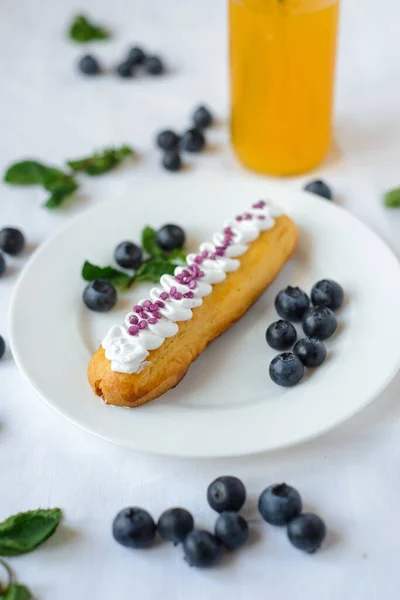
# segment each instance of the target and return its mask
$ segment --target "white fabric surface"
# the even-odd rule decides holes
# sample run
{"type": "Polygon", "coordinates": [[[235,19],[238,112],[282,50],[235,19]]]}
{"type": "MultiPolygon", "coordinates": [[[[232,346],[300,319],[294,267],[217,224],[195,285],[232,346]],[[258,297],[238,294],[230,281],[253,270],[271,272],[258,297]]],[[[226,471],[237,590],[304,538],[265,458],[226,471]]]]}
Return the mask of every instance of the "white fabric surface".
{"type": "MultiPolygon", "coordinates": [[[[162,598],[200,600],[286,598],[329,600],[397,600],[399,583],[398,552],[400,473],[398,462],[400,443],[399,376],[369,408],[326,436],[288,451],[233,460],[193,461],[138,455],[92,437],[60,418],[42,403],[19,373],[9,353],[0,364],[0,518],[39,506],[61,506],[66,513],[62,527],[50,541],[33,553],[11,561],[20,581],[26,583],[40,600],[162,598]],[[113,542],[109,529],[115,512],[129,503],[146,507],[157,517],[169,505],[182,505],[193,511],[198,525],[212,526],[214,517],[205,500],[206,485],[216,476],[231,473],[244,479],[250,498],[245,513],[253,520],[256,531],[248,548],[227,558],[222,567],[208,571],[191,570],[182,560],[181,551],[163,544],[145,552],[129,552],[113,542]],[[263,486],[282,479],[298,487],[308,505],[326,519],[330,532],[326,548],[315,556],[302,555],[290,546],[283,531],[264,526],[255,513],[256,499],[263,486]]],[[[200,101],[205,101],[225,123],[228,112],[226,53],[226,10],[224,1],[94,0],[79,3],[68,0],[5,0],[0,7],[0,169],[27,155],[58,163],[108,144],[131,143],[143,156],[138,164],[101,178],[82,181],[82,193],[64,209],[53,212],[40,208],[41,191],[1,186],[0,225],[20,226],[26,233],[31,250],[75,214],[98,202],[107,201],[147,181],[184,177],[197,181],[242,172],[229,147],[226,123],[209,133],[216,150],[193,160],[193,169],[172,176],[159,168],[159,156],[153,145],[153,133],[163,126],[185,127],[190,110],[200,101]],[[85,49],[68,42],[62,34],[72,15],[83,9],[115,30],[115,41],[92,46],[96,53],[111,65],[133,41],[164,55],[172,71],[165,78],[122,81],[110,75],[91,80],[78,76],[72,64],[85,49]]],[[[397,0],[344,0],[341,26],[336,115],[336,149],[316,174],[324,177],[336,190],[336,201],[365,221],[400,254],[400,212],[384,210],[381,199],[383,190],[399,183],[400,135],[400,90],[398,32],[400,10],[397,0]]],[[[8,307],[13,287],[26,257],[13,260],[9,275],[0,282],[0,332],[8,339],[8,307]]],[[[310,176],[286,180],[286,185],[299,188],[310,176]]],[[[383,326],[390,326],[390,315],[383,315],[383,326]]],[[[380,353],[379,340],[370,340],[380,353]]]]}

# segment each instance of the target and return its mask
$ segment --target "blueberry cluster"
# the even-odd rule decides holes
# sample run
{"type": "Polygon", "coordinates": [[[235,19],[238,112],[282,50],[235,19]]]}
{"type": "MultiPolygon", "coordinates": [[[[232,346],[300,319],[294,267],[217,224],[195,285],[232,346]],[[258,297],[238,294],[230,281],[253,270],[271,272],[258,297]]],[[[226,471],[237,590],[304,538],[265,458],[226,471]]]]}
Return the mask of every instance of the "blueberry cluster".
{"type": "MultiPolygon", "coordinates": [[[[16,256],[22,253],[25,247],[25,238],[22,232],[15,228],[7,227],[0,230],[0,278],[6,273],[6,262],[4,254],[11,256],[16,256]]],[[[0,335],[0,359],[2,358],[5,352],[5,344],[4,340],[0,335]]]]}
{"type": "MultiPolygon", "coordinates": [[[[142,48],[136,46],[131,48],[123,60],[119,63],[115,69],[116,74],[123,78],[133,78],[139,71],[139,70],[150,75],[155,76],[162,75],[165,71],[165,67],[163,61],[159,56],[146,54],[142,48]]],[[[79,71],[88,76],[93,76],[101,74],[104,70],[97,59],[92,54],[88,54],[80,58],[78,65],[79,71]]]]}
{"type": "Polygon", "coordinates": [[[278,294],[275,300],[275,307],[281,319],[271,324],[266,331],[266,341],[273,348],[283,352],[275,357],[270,363],[269,372],[271,378],[278,386],[291,387],[300,382],[304,375],[305,367],[312,368],[319,366],[325,361],[327,354],[326,348],[323,342],[332,336],[337,327],[337,320],[334,312],[343,304],[344,294],[342,287],[334,281],[326,279],[316,283],[311,292],[311,308],[309,296],[298,287],[289,286],[278,294]],[[291,322],[302,322],[302,328],[307,337],[297,341],[297,331],[291,322]],[[294,346],[293,352],[287,352],[294,346]]]}
{"type": "MultiPolygon", "coordinates": [[[[242,481],[233,476],[220,476],[210,484],[207,491],[207,499],[210,506],[218,513],[213,534],[205,530],[195,529],[193,516],[185,508],[171,508],[162,513],[157,524],[146,510],[136,507],[128,507],[119,512],[114,519],[112,530],[114,539],[124,546],[131,548],[145,548],[152,545],[158,532],[161,538],[176,545],[182,544],[185,561],[191,566],[209,567],[218,563],[222,556],[223,550],[235,550],[247,542],[249,529],[248,522],[238,513],[246,501],[246,490],[242,481]]],[[[316,515],[308,513],[301,514],[302,502],[299,493],[293,488],[284,484],[270,486],[263,491],[259,499],[258,507],[263,520],[274,525],[286,525],[289,539],[296,548],[311,553],[318,549],[324,540],[326,530],[324,522],[316,515]]]]}
{"type": "Polygon", "coordinates": [[[326,527],[324,522],[318,515],[311,513],[302,513],[302,500],[298,491],[294,488],[284,483],[272,485],[266,488],[260,495],[258,506],[259,511],[263,519],[268,523],[277,526],[286,526],[288,538],[292,545],[299,549],[308,553],[313,553],[321,546],[326,534],[326,527]]]}
{"type": "Polygon", "coordinates": [[[192,117],[192,126],[188,129],[180,136],[172,130],[167,129],[159,132],[156,137],[156,145],[163,151],[162,166],[169,171],[175,172],[181,169],[182,165],[180,150],[192,153],[200,153],[205,147],[206,143],[204,131],[213,124],[213,118],[211,113],[207,107],[203,106],[199,106],[194,111],[192,117]]]}

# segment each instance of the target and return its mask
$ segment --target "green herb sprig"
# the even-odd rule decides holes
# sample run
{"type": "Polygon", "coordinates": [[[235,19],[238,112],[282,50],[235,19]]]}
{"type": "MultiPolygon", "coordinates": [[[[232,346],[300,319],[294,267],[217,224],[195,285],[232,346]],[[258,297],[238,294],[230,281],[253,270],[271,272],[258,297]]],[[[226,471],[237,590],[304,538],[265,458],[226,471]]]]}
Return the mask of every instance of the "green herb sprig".
{"type": "Polygon", "coordinates": [[[101,152],[78,160],[66,161],[70,171],[65,171],[42,163],[35,160],[26,160],[14,163],[7,170],[4,176],[4,181],[11,185],[40,185],[47,191],[51,193],[44,204],[46,208],[52,209],[60,207],[64,200],[74,194],[79,186],[74,174],[81,172],[94,176],[100,175],[114,169],[125,159],[135,153],[130,146],[124,145],[117,148],[108,148],[101,152]]]}
{"type": "Polygon", "coordinates": [[[110,31],[100,26],[91,23],[85,15],[77,15],[71,24],[69,30],[69,37],[76,42],[84,44],[93,41],[108,40],[111,36],[110,31]]]}
{"type": "Polygon", "coordinates": [[[82,270],[82,276],[85,281],[92,281],[96,279],[106,279],[115,285],[126,288],[130,287],[135,282],[152,282],[157,283],[162,275],[167,274],[173,275],[175,270],[176,266],[186,264],[186,255],[183,249],[175,249],[170,252],[166,252],[161,249],[156,242],[156,232],[151,226],[146,226],[142,231],[142,247],[148,258],[133,275],[129,275],[110,266],[102,267],[97,266],[85,260],[82,270]]]}
{"type": "Polygon", "coordinates": [[[385,193],[384,200],[384,205],[389,208],[400,208],[400,187],[396,188],[394,188],[385,193]]]}
{"type": "MultiPolygon", "coordinates": [[[[44,542],[55,532],[62,518],[62,511],[58,508],[52,509],[39,509],[21,513],[12,516],[0,523],[0,556],[13,557],[32,551],[44,542]]],[[[32,597],[28,588],[13,581],[11,570],[6,562],[1,560],[2,564],[8,572],[10,580],[6,589],[0,589],[0,600],[28,600],[32,597]]]]}

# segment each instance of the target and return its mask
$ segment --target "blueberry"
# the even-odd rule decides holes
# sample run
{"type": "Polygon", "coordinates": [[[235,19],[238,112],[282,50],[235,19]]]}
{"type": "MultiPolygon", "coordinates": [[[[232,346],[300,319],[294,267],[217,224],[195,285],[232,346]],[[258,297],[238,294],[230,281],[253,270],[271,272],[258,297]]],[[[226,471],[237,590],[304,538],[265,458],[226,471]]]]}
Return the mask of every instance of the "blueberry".
{"type": "Polygon", "coordinates": [[[0,277],[5,273],[6,269],[6,263],[3,255],[0,251],[0,277]]]}
{"type": "Polygon", "coordinates": [[[194,524],[194,519],[190,512],[182,508],[171,508],[162,513],[158,522],[158,531],[161,537],[165,540],[177,544],[184,541],[185,538],[188,533],[193,530],[194,524]]]}
{"type": "Polygon", "coordinates": [[[168,150],[173,150],[177,148],[179,143],[179,137],[174,131],[170,130],[164,130],[159,132],[156,138],[156,142],[157,146],[163,150],[170,151],[168,150]]]}
{"type": "Polygon", "coordinates": [[[304,189],[307,191],[325,198],[331,201],[332,197],[332,191],[323,181],[319,180],[315,180],[307,184],[304,189]]]}
{"type": "Polygon", "coordinates": [[[226,512],[222,512],[218,517],[215,526],[215,535],[225,548],[233,550],[243,545],[247,541],[248,535],[248,525],[246,520],[236,512],[228,511],[226,512]]]}
{"type": "Polygon", "coordinates": [[[334,281],[325,279],[327,280],[322,280],[316,283],[312,289],[311,294],[311,299],[313,304],[319,306],[326,306],[333,310],[337,310],[342,305],[344,298],[344,292],[342,287],[334,281]]]}
{"type": "Polygon", "coordinates": [[[298,341],[295,345],[293,351],[295,355],[299,357],[304,366],[312,368],[319,366],[325,361],[327,354],[326,348],[323,342],[315,338],[306,338],[298,341]]]}
{"type": "Polygon", "coordinates": [[[145,548],[149,546],[153,543],[156,533],[156,526],[154,521],[150,514],[143,509],[135,507],[127,507],[119,512],[116,516],[113,522],[112,531],[114,539],[121,545],[132,548],[145,548]]]}
{"type": "Polygon", "coordinates": [[[199,129],[204,129],[212,125],[213,121],[213,118],[211,113],[206,107],[202,105],[195,110],[193,114],[193,121],[195,126],[199,129]]]}
{"type": "Polygon", "coordinates": [[[313,553],[320,547],[326,535],[326,527],[324,521],[317,515],[310,513],[304,513],[296,517],[288,524],[287,531],[288,537],[293,546],[308,553],[313,553]]]}
{"type": "Polygon", "coordinates": [[[124,268],[137,270],[140,267],[143,261],[143,256],[142,249],[134,243],[127,241],[122,242],[116,247],[114,255],[116,263],[124,268]]]}
{"type": "Polygon", "coordinates": [[[295,517],[300,514],[302,507],[302,502],[301,497],[296,489],[284,483],[272,485],[266,488],[261,494],[259,498],[258,507],[260,514],[265,521],[273,525],[286,525],[295,517]]]}
{"type": "Polygon", "coordinates": [[[132,63],[128,60],[127,60],[117,65],[116,70],[117,73],[120,77],[125,78],[129,78],[133,77],[134,73],[134,67],[132,63]]]}
{"type": "Polygon", "coordinates": [[[0,336],[0,359],[4,356],[6,347],[5,342],[2,336],[0,336]]]}
{"type": "Polygon", "coordinates": [[[113,285],[107,280],[98,279],[90,282],[85,289],[83,295],[83,299],[86,306],[91,310],[98,312],[106,312],[111,310],[115,305],[117,301],[117,293],[113,285]]]}
{"type": "Polygon", "coordinates": [[[167,170],[173,172],[179,171],[182,167],[182,163],[181,158],[178,152],[174,150],[166,151],[162,159],[162,166],[167,170]]]}
{"type": "Polygon", "coordinates": [[[297,337],[297,333],[293,325],[289,321],[283,320],[278,320],[270,325],[267,329],[266,336],[267,343],[276,350],[282,351],[291,348],[296,341],[297,337]]]}
{"type": "Polygon", "coordinates": [[[156,240],[159,247],[166,251],[170,251],[174,249],[179,249],[183,247],[185,243],[186,236],[184,230],[180,227],[176,225],[172,224],[167,224],[162,227],[157,231],[156,240]]]}
{"type": "Polygon", "coordinates": [[[209,567],[215,564],[220,559],[222,552],[222,548],[220,543],[215,536],[204,530],[192,530],[186,537],[183,544],[185,560],[187,561],[190,566],[203,567],[209,567]]]}
{"type": "Polygon", "coordinates": [[[185,151],[193,153],[197,153],[203,150],[205,146],[205,138],[203,134],[199,129],[195,128],[191,128],[186,131],[183,135],[181,141],[181,146],[185,151]]]}
{"type": "Polygon", "coordinates": [[[90,75],[91,76],[96,75],[100,73],[100,67],[98,61],[91,55],[84,55],[79,61],[78,66],[80,71],[86,75],[90,75]]]}
{"type": "Polygon", "coordinates": [[[246,496],[246,490],[242,482],[237,478],[233,476],[221,476],[212,482],[209,486],[207,492],[207,499],[210,506],[219,513],[227,511],[239,511],[245,502],[246,496]]]}
{"type": "Polygon", "coordinates": [[[15,256],[20,254],[23,250],[25,246],[25,239],[23,234],[19,229],[8,227],[4,228],[0,231],[0,250],[10,255],[15,256]]]}
{"type": "Polygon", "coordinates": [[[163,73],[165,69],[162,60],[157,56],[148,56],[145,60],[145,68],[148,74],[155,75],[159,75],[163,73]]]}
{"type": "Polygon", "coordinates": [[[281,317],[290,321],[301,321],[305,313],[309,307],[309,299],[306,293],[298,287],[293,287],[289,286],[280,292],[275,299],[275,307],[280,317],[281,317]]]}
{"type": "Polygon", "coordinates": [[[332,336],[337,327],[337,321],[335,315],[332,310],[327,307],[312,307],[306,313],[303,320],[303,329],[306,336],[316,338],[320,340],[325,340],[332,336]]]}
{"type": "Polygon", "coordinates": [[[304,366],[300,359],[292,353],[288,352],[277,355],[271,362],[269,368],[269,374],[272,381],[278,385],[285,387],[291,387],[300,382],[304,375],[304,366]]]}
{"type": "Polygon", "coordinates": [[[127,61],[128,61],[133,65],[140,65],[144,63],[146,57],[144,51],[139,47],[132,47],[129,52],[127,57],[127,61]]]}

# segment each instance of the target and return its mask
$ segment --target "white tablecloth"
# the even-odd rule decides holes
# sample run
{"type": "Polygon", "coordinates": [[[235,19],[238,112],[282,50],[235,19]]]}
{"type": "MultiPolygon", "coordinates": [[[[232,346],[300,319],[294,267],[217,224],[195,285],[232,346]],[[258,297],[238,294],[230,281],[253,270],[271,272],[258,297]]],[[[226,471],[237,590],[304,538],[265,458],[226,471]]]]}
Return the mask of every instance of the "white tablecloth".
{"type": "MultiPolygon", "coordinates": [[[[397,600],[399,591],[398,534],[400,423],[399,378],[366,410],[324,437],[288,451],[248,458],[214,461],[192,461],[139,455],[111,445],[80,431],[47,408],[20,375],[9,352],[0,364],[0,518],[39,506],[61,506],[65,512],[64,523],[55,536],[36,552],[11,561],[19,579],[32,589],[39,600],[166,598],[198,600],[288,598],[328,600],[397,600]],[[246,482],[250,498],[246,512],[257,530],[248,548],[227,558],[222,567],[208,571],[191,570],[182,560],[181,551],[163,544],[145,552],[129,552],[113,542],[109,530],[115,512],[129,503],[146,507],[156,516],[169,505],[183,505],[194,512],[198,525],[212,526],[214,517],[205,500],[205,488],[216,475],[234,473],[246,482]],[[324,550],[310,558],[289,546],[283,531],[262,526],[255,509],[258,494],[263,487],[281,479],[299,487],[307,505],[322,515],[331,530],[324,550]]],[[[228,113],[226,31],[226,13],[224,1],[90,0],[80,4],[69,0],[4,0],[0,8],[0,169],[27,155],[58,163],[109,144],[131,143],[142,155],[140,163],[96,180],[85,179],[80,195],[63,210],[51,212],[40,208],[41,191],[1,186],[0,226],[13,225],[25,230],[31,251],[67,220],[96,202],[111,201],[122,192],[156,179],[191,178],[194,184],[206,177],[228,176],[242,171],[229,148],[226,121],[228,113]],[[122,82],[111,74],[92,80],[77,75],[73,62],[85,50],[67,41],[63,33],[72,15],[83,9],[115,30],[115,40],[91,48],[110,67],[132,43],[138,42],[154,52],[161,52],[170,67],[170,74],[164,78],[122,82]],[[193,168],[174,176],[161,170],[153,142],[154,132],[165,126],[185,128],[191,109],[202,100],[211,106],[224,124],[209,134],[215,150],[192,160],[193,168]]],[[[397,0],[344,0],[342,15],[336,112],[336,148],[318,173],[334,187],[337,201],[367,223],[400,254],[400,213],[382,208],[382,191],[400,182],[400,87],[398,34],[400,11],[397,0]]],[[[26,257],[13,260],[7,276],[0,281],[0,333],[8,338],[8,309],[12,291],[26,257]]],[[[285,181],[288,186],[299,188],[309,176],[285,181]]],[[[382,326],[390,326],[390,315],[382,315],[382,326]]],[[[370,340],[380,353],[379,340],[370,340]]]]}

